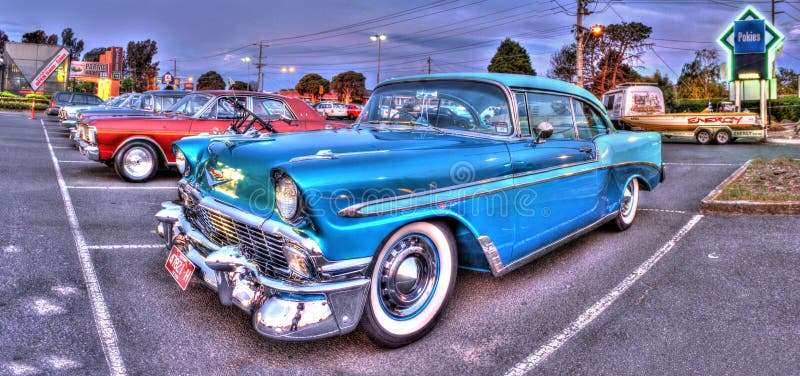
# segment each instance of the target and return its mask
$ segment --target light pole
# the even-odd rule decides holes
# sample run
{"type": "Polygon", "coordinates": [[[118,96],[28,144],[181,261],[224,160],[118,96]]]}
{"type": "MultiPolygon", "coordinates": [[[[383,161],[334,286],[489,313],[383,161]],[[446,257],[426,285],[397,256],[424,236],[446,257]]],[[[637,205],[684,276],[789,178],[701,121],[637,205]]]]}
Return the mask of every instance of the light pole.
{"type": "Polygon", "coordinates": [[[379,34],[378,34],[370,36],[371,41],[377,41],[378,43],[378,60],[377,83],[381,82],[380,81],[380,67],[381,45],[381,41],[386,40],[387,36],[383,33],[379,34]]]}
{"type": "Polygon", "coordinates": [[[249,57],[245,57],[240,60],[247,65],[247,82],[249,88],[249,70],[251,58],[249,57]]]}

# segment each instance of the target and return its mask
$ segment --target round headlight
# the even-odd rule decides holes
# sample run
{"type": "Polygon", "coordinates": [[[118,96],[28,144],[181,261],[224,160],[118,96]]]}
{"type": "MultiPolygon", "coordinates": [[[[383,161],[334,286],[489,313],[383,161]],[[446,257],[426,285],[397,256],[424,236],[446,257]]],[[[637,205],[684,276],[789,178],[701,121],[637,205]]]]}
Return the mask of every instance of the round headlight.
{"type": "Polygon", "coordinates": [[[299,191],[293,180],[285,175],[278,179],[275,189],[276,206],[277,206],[279,213],[284,220],[292,220],[297,216],[299,207],[299,191]]]}
{"type": "Polygon", "coordinates": [[[189,172],[189,167],[188,162],[184,154],[180,149],[176,149],[175,154],[176,164],[178,169],[180,173],[185,174],[188,170],[189,172]]]}

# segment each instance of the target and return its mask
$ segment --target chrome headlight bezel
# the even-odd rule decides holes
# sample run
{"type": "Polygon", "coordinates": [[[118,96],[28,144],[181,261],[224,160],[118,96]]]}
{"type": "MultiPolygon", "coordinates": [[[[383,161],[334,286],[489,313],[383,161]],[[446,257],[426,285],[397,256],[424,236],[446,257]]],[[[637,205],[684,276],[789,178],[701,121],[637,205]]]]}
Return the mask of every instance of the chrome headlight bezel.
{"type": "Polygon", "coordinates": [[[274,178],[275,206],[281,218],[288,223],[294,222],[301,217],[302,210],[300,200],[300,191],[293,179],[285,173],[275,173],[274,178]]]}
{"type": "Polygon", "coordinates": [[[191,167],[183,151],[179,148],[175,146],[174,153],[177,168],[181,174],[185,175],[191,172],[191,167]]]}

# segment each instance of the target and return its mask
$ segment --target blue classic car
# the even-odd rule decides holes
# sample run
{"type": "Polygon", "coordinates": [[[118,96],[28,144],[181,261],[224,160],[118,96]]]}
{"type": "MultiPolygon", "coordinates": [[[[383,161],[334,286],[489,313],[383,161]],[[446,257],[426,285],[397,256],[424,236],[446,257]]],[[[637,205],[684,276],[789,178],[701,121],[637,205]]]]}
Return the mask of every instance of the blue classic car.
{"type": "Polygon", "coordinates": [[[183,177],[178,186],[180,201],[166,203],[156,216],[169,253],[166,267],[183,288],[193,276],[218,293],[221,304],[237,306],[251,314],[255,330],[266,337],[285,340],[308,340],[349,333],[360,323],[373,341],[385,347],[401,347],[431,331],[454,289],[457,267],[503,275],[603,224],[624,231],[635,219],[641,190],[652,190],[663,178],[660,136],[656,133],[631,133],[614,130],[599,100],[583,89],[563,82],[538,77],[500,74],[441,74],[392,79],[378,84],[353,129],[287,134],[262,134],[192,137],[175,142],[174,151],[183,177]]]}

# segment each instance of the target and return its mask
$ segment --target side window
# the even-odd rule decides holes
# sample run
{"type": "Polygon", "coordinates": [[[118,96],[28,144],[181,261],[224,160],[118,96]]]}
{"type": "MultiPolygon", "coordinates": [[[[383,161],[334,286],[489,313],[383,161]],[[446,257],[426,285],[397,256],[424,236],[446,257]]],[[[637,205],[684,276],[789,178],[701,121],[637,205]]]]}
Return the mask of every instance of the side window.
{"type": "Polygon", "coordinates": [[[253,112],[258,116],[281,115],[294,119],[294,117],[291,112],[282,101],[274,99],[268,98],[253,98],[253,112]]]}
{"type": "Polygon", "coordinates": [[[528,101],[528,109],[531,127],[535,129],[541,122],[549,122],[554,128],[553,134],[549,139],[575,139],[576,137],[570,105],[570,99],[567,97],[553,94],[529,93],[527,97],[528,101]]]}
{"type": "Polygon", "coordinates": [[[579,135],[581,139],[591,139],[598,135],[607,133],[606,125],[602,117],[592,106],[585,102],[577,100],[572,100],[575,119],[579,135]]]}
{"type": "Polygon", "coordinates": [[[146,110],[152,110],[153,106],[153,97],[150,95],[143,95],[141,99],[140,108],[146,110]]]}
{"type": "Polygon", "coordinates": [[[518,111],[518,115],[522,137],[530,137],[532,133],[531,132],[530,123],[528,119],[528,113],[526,101],[526,95],[523,93],[515,93],[518,111]]]}
{"type": "Polygon", "coordinates": [[[97,97],[92,97],[92,104],[97,105],[99,105],[103,103],[103,100],[101,98],[97,97]]]}
{"type": "Polygon", "coordinates": [[[71,94],[72,93],[66,92],[62,92],[57,95],[55,99],[57,103],[58,102],[64,102],[68,101],[71,94]]]}
{"type": "Polygon", "coordinates": [[[89,104],[88,99],[86,96],[82,95],[75,95],[73,98],[73,103],[78,105],[89,104]]]}

